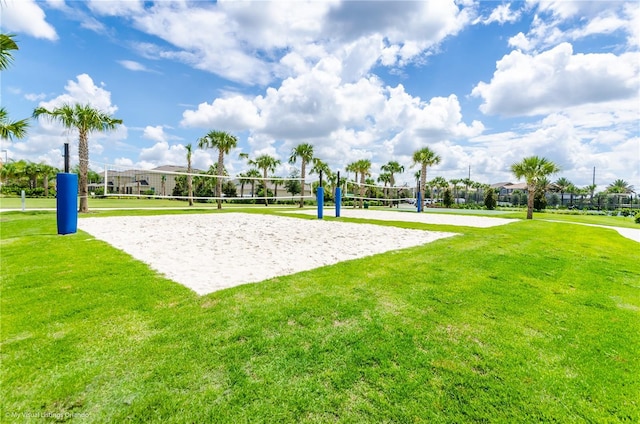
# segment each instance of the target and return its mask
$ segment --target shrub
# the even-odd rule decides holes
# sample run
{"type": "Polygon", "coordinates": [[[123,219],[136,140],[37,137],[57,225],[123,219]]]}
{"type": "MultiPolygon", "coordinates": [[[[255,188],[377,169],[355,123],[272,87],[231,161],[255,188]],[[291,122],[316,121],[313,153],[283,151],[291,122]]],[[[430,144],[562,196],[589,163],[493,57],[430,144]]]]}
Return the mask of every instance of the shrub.
{"type": "Polygon", "coordinates": [[[488,210],[494,210],[497,204],[497,197],[495,191],[491,188],[486,191],[485,196],[484,202],[485,206],[488,210]]]}
{"type": "Polygon", "coordinates": [[[636,212],[635,218],[635,222],[636,224],[640,224],[640,212],[638,212],[637,214],[636,212]]]}
{"type": "Polygon", "coordinates": [[[443,203],[446,208],[450,208],[453,203],[453,200],[451,192],[449,188],[445,189],[443,197],[443,203]]]}

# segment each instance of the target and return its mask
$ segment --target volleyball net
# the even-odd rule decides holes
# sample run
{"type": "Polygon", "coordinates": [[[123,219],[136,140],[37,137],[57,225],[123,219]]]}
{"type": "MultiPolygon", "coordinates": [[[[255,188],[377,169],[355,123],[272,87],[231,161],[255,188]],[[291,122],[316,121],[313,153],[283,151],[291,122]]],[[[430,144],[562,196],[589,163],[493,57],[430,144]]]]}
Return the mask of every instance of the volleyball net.
{"type": "MultiPolygon", "coordinates": [[[[316,191],[320,181],[307,181],[303,184],[302,178],[269,176],[266,180],[255,172],[246,172],[235,176],[225,175],[219,177],[214,165],[207,171],[188,172],[184,167],[164,166],[152,169],[137,169],[120,165],[98,163],[92,161],[89,168],[100,171],[89,171],[89,195],[94,196],[171,199],[180,200],[192,199],[199,202],[205,202],[221,200],[240,203],[253,201],[284,202],[299,202],[301,197],[305,201],[312,201],[316,199],[316,191]],[[216,196],[218,180],[221,186],[220,196],[216,196]],[[191,196],[188,190],[191,182],[191,196]]],[[[359,182],[342,180],[340,185],[342,190],[342,201],[347,202],[376,204],[390,206],[415,202],[415,189],[406,186],[386,187],[373,184],[363,184],[359,182]]],[[[334,200],[336,184],[323,180],[325,199],[334,200]]]]}

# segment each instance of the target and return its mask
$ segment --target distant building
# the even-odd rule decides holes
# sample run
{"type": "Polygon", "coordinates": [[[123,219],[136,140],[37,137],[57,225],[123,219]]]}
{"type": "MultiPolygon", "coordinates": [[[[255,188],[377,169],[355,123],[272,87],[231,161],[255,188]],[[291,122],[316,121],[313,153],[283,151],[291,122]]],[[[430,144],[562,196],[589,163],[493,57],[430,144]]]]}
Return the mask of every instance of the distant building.
{"type": "MultiPolygon", "coordinates": [[[[149,170],[135,169],[120,171],[106,170],[106,190],[107,194],[138,195],[143,195],[150,192],[157,196],[171,196],[176,186],[176,177],[187,173],[186,167],[170,165],[164,165],[149,170]]],[[[250,181],[245,180],[243,185],[238,177],[231,180],[236,187],[237,197],[242,198],[257,197],[257,193],[252,193],[252,186],[250,181]]],[[[267,188],[279,197],[285,197],[287,194],[284,181],[276,186],[271,179],[267,183],[267,188]]],[[[105,188],[105,180],[103,171],[101,182],[89,184],[89,191],[94,193],[105,188]]],[[[310,196],[312,192],[311,184],[305,183],[304,196],[310,196]]],[[[198,169],[192,169],[192,174],[204,173],[206,172],[198,169]]],[[[255,180],[254,188],[256,191],[262,179],[255,180]]],[[[295,198],[299,197],[298,193],[295,198]]]]}

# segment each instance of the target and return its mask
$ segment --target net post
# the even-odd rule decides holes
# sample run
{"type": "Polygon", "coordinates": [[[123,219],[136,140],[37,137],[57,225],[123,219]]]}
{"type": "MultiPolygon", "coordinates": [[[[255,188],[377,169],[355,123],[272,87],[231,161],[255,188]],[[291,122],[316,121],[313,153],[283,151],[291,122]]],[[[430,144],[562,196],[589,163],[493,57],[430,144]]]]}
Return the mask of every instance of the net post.
{"type": "Polygon", "coordinates": [[[340,179],[340,173],[338,170],[337,175],[337,186],[335,190],[335,214],[336,218],[340,218],[341,206],[341,198],[342,192],[341,194],[340,179]]]}
{"type": "Polygon", "coordinates": [[[323,187],[319,187],[318,186],[316,195],[317,199],[317,215],[318,219],[323,219],[323,213],[324,193],[324,189],[323,187]]]}
{"type": "Polygon", "coordinates": [[[69,143],[64,143],[64,148],[63,152],[64,160],[64,173],[69,173],[70,165],[69,145],[69,143]]]}

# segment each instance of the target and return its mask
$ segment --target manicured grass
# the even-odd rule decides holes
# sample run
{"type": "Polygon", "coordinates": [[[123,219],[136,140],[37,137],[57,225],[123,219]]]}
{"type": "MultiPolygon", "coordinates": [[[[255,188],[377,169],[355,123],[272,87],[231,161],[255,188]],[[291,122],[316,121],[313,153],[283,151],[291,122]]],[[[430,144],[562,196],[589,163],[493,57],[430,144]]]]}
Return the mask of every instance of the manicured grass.
{"type": "MultiPolygon", "coordinates": [[[[93,198],[89,199],[89,209],[114,208],[189,208],[187,201],[180,200],[158,199],[153,198],[151,199],[143,197],[139,199],[135,197],[118,198],[114,197],[109,197],[105,198],[93,198]]],[[[25,201],[25,209],[56,209],[56,198],[27,198],[25,201]]],[[[22,206],[22,200],[18,197],[0,197],[0,208],[5,209],[10,209],[21,210],[22,206]]],[[[202,203],[196,202],[193,208],[216,208],[216,203],[202,203]]],[[[250,207],[253,205],[238,205],[225,203],[224,207],[250,207]]],[[[254,205],[259,206],[265,207],[262,205],[254,205]]]]}
{"type": "MultiPolygon", "coordinates": [[[[640,266],[637,256],[638,244],[606,229],[575,225],[568,234],[564,224],[534,220],[488,229],[463,228],[464,235],[401,251],[397,251],[200,296],[158,275],[127,255],[84,233],[56,236],[55,213],[1,213],[2,422],[27,421],[21,418],[48,414],[78,422],[632,422],[640,421],[640,266]]],[[[248,267],[257,251],[244,257],[248,267]]]]}

